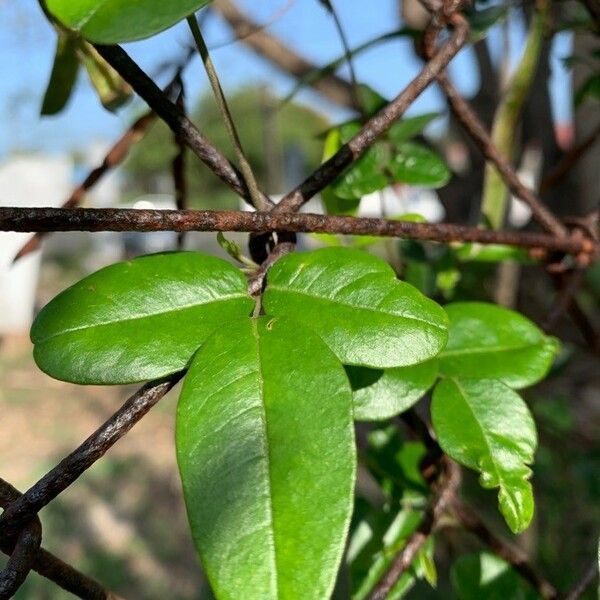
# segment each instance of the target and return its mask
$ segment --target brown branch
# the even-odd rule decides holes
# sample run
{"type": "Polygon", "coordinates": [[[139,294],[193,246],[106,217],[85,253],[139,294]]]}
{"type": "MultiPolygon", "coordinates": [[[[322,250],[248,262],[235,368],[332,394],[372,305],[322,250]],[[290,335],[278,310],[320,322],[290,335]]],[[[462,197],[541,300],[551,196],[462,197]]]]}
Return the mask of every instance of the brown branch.
{"type": "Polygon", "coordinates": [[[9,506],[0,517],[0,537],[13,535],[18,531],[47,504],[79,478],[82,473],[101,457],[147,413],[177,382],[183,374],[178,373],[164,380],[147,383],[130,397],[119,410],[115,413],[76,449],[9,506]]]}
{"type": "MultiPolygon", "coordinates": [[[[39,543],[29,547],[27,556],[22,558],[30,563],[30,568],[42,576],[52,581],[64,589],[81,598],[88,600],[117,600],[116,596],[103,588],[98,582],[82,573],[44,549],[39,547],[39,543]]],[[[0,503],[4,508],[21,497],[21,493],[4,480],[0,479],[0,503]]],[[[0,538],[0,550],[8,555],[14,556],[15,544],[6,535],[0,538]]],[[[29,529],[34,530],[36,538],[39,534],[38,542],[41,541],[41,525],[39,520],[36,516],[22,531],[29,529]]],[[[2,595],[2,584],[0,584],[0,599],[2,595]]]]}
{"type": "MultiPolygon", "coordinates": [[[[102,57],[129,83],[136,92],[182,140],[192,151],[203,162],[225,183],[251,204],[250,195],[244,180],[239,171],[209,140],[202,135],[194,125],[182,112],[156,85],[128,55],[121,47],[97,45],[96,48],[102,57]]],[[[263,202],[272,205],[271,201],[266,195],[262,194],[263,202]]]]}
{"type": "Polygon", "coordinates": [[[554,587],[537,573],[528,561],[526,555],[493,534],[470,506],[456,499],[452,507],[456,515],[464,527],[478,538],[488,548],[498,556],[507,562],[527,581],[538,591],[542,598],[549,600],[557,598],[557,593],[554,587]]]}
{"type": "Polygon", "coordinates": [[[486,159],[493,163],[509,189],[529,206],[535,219],[544,230],[556,236],[566,236],[566,229],[558,219],[546,208],[533,191],[523,185],[507,159],[501,155],[492,142],[491,136],[469,104],[454,87],[445,73],[441,73],[438,77],[438,81],[448,100],[453,113],[457,119],[463,126],[477,145],[486,159]]]}
{"type": "Polygon", "coordinates": [[[344,216],[331,216],[309,213],[280,213],[270,212],[170,210],[29,208],[0,207],[0,231],[143,231],[232,231],[261,233],[275,231],[380,236],[448,243],[453,242],[474,242],[484,244],[502,244],[574,254],[592,254],[598,249],[593,241],[577,236],[558,237],[535,233],[516,231],[495,231],[453,224],[418,223],[377,218],[359,218],[344,216]]]}
{"type": "Polygon", "coordinates": [[[374,588],[368,600],[384,600],[397,582],[403,573],[407,571],[419,551],[433,532],[440,518],[446,511],[453,501],[460,482],[460,471],[457,465],[445,457],[441,457],[441,463],[443,470],[435,487],[434,498],[427,510],[418,528],[411,536],[400,552],[395,558],[387,572],[374,588]]]}
{"type": "MultiPolygon", "coordinates": [[[[239,10],[237,6],[229,0],[216,0],[211,6],[212,10],[221,15],[231,27],[238,38],[246,45],[286,73],[300,79],[313,72],[317,68],[310,61],[293,51],[276,37],[264,31],[260,26],[239,10]]],[[[345,80],[333,74],[328,74],[319,80],[308,82],[312,87],[331,101],[341,106],[360,109],[356,104],[351,84],[345,80]]]]}
{"type": "Polygon", "coordinates": [[[374,142],[390,128],[393,123],[399,119],[413,102],[442,71],[463,46],[468,36],[468,25],[463,17],[457,14],[451,17],[454,28],[454,32],[446,43],[424,67],[421,71],[397,97],[371,118],[355,136],[302,183],[287,194],[273,210],[278,212],[287,211],[296,211],[316,194],[329,184],[347,167],[363,155],[374,142]]]}

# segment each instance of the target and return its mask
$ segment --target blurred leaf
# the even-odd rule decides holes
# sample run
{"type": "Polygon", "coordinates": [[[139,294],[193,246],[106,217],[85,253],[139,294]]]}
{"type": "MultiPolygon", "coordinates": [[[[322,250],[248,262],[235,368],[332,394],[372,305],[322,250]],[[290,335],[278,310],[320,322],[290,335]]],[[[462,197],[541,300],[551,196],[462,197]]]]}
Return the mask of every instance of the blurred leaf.
{"type": "Polygon", "coordinates": [[[366,367],[346,366],[346,371],[353,390],[354,412],[355,419],[368,421],[388,419],[406,410],[415,404],[427,391],[433,384],[437,376],[438,368],[436,360],[431,360],[413,366],[382,370],[370,369],[366,367]]]}
{"type": "Polygon", "coordinates": [[[362,108],[366,115],[371,116],[387,105],[390,102],[375,90],[366,84],[358,84],[358,96],[360,100],[362,108]]]}
{"type": "Polygon", "coordinates": [[[434,152],[425,146],[414,142],[404,142],[396,147],[394,156],[386,166],[395,181],[428,188],[439,188],[446,184],[451,177],[451,173],[445,162],[434,152]]]}
{"type": "Polygon", "coordinates": [[[523,583],[518,575],[509,564],[494,554],[483,552],[478,554],[473,554],[460,556],[454,563],[451,569],[451,578],[452,586],[457,595],[459,600],[533,600],[540,597],[523,583]]]}
{"type": "Polygon", "coordinates": [[[479,10],[475,9],[467,10],[465,14],[469,23],[470,41],[475,42],[486,37],[490,28],[504,20],[508,13],[508,7],[505,5],[496,5],[479,10]]]}
{"type": "Polygon", "coordinates": [[[66,105],[72,94],[77,77],[79,66],[79,61],[77,55],[77,44],[70,35],[59,31],[58,33],[55,57],[50,77],[44,97],[41,109],[41,115],[53,115],[59,113],[66,105]]]}
{"type": "Polygon", "coordinates": [[[133,93],[132,89],[128,83],[103,59],[92,45],[82,40],[79,40],[79,53],[92,85],[95,89],[103,106],[110,111],[115,111],[129,101],[133,93]]]}
{"type": "Polygon", "coordinates": [[[530,481],[531,471],[528,466],[533,462],[537,441],[537,436],[534,421],[526,405],[518,394],[500,381],[455,378],[440,381],[434,390],[431,408],[432,421],[440,446],[452,458],[463,465],[480,472],[480,485],[486,489],[498,488],[499,509],[513,533],[520,533],[528,527],[533,516],[534,500],[530,481]]]}
{"type": "Polygon", "coordinates": [[[505,260],[512,260],[524,264],[533,264],[536,262],[530,256],[526,249],[512,246],[497,244],[464,243],[456,246],[453,249],[454,253],[459,260],[466,262],[501,262],[505,260]]]}
{"type": "Polygon", "coordinates": [[[398,144],[408,141],[418,134],[422,132],[428,124],[439,117],[440,113],[436,112],[432,112],[421,115],[403,118],[392,125],[387,134],[388,137],[393,143],[398,144]]]}
{"type": "Polygon", "coordinates": [[[352,510],[356,462],[350,388],[341,365],[320,338],[299,324],[286,319],[264,317],[239,320],[219,329],[202,347],[195,356],[183,386],[177,412],[177,454],[191,530],[205,572],[217,597],[264,600],[296,597],[300,589],[307,598],[325,600],[331,596],[343,552],[352,510]],[[303,383],[290,386],[290,375],[303,383]]]}
{"type": "Polygon", "coordinates": [[[79,32],[84,37],[96,43],[115,44],[147,38],[170,27],[207,4],[211,0],[171,0],[167,2],[162,0],[98,0],[46,0],[48,10],[66,26],[79,32]]]}
{"type": "Polygon", "coordinates": [[[392,268],[384,261],[368,253],[349,248],[325,248],[309,252],[289,254],[277,261],[269,271],[263,305],[267,314],[290,316],[304,323],[320,335],[344,364],[383,368],[412,365],[436,356],[446,343],[446,316],[441,307],[409,285],[398,280],[392,268]]]}

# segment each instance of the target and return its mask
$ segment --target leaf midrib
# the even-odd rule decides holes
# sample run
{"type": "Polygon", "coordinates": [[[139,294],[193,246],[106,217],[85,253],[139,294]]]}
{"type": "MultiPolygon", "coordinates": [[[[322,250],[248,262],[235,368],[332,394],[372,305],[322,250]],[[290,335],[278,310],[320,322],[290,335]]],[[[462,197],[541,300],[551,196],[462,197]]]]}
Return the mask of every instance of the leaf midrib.
{"type": "Polygon", "coordinates": [[[68,328],[52,334],[46,337],[34,340],[35,344],[43,343],[60,336],[79,331],[88,330],[113,325],[120,323],[127,323],[149,318],[157,317],[180,312],[195,307],[206,306],[217,303],[234,299],[240,299],[248,297],[246,293],[237,293],[219,297],[218,299],[207,302],[196,302],[180,306],[173,310],[168,310],[145,314],[140,314],[124,319],[119,319],[90,324],[86,324],[79,326],[68,328]]]}
{"type": "Polygon", "coordinates": [[[313,295],[296,289],[292,289],[275,285],[268,285],[267,292],[269,289],[285,293],[296,294],[302,296],[336,305],[355,310],[361,310],[373,313],[380,316],[382,315],[414,321],[428,325],[443,332],[447,330],[445,327],[424,319],[413,316],[409,316],[388,311],[371,308],[366,306],[349,304],[348,303],[322,296],[313,295]]]}

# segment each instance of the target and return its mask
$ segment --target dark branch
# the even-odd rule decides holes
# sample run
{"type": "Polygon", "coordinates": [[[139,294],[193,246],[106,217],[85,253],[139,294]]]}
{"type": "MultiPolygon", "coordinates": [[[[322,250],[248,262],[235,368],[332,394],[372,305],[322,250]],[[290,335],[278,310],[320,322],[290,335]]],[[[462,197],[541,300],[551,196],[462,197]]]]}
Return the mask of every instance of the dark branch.
{"type": "Polygon", "coordinates": [[[121,209],[88,209],[24,208],[0,207],[0,231],[17,231],[21,232],[42,231],[216,231],[265,232],[276,231],[297,233],[306,232],[394,237],[446,243],[453,242],[474,242],[484,244],[502,244],[574,254],[592,254],[598,249],[593,241],[577,236],[559,237],[520,231],[494,231],[452,224],[417,223],[377,218],[358,218],[343,216],[330,216],[308,213],[268,213],[237,211],[153,210],[121,209]]]}

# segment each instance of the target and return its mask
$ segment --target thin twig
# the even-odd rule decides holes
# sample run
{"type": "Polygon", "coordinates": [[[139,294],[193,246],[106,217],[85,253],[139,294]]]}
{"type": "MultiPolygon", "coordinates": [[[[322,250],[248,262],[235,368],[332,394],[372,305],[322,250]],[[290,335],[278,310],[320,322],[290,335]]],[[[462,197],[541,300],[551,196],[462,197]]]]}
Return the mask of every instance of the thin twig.
{"type": "Polygon", "coordinates": [[[442,468],[442,473],[439,477],[439,481],[435,484],[434,498],[425,513],[418,528],[411,536],[403,548],[395,558],[387,572],[374,588],[370,595],[368,600],[384,600],[402,575],[411,565],[419,551],[433,532],[440,518],[446,511],[453,501],[460,482],[460,471],[457,465],[443,456],[440,461],[442,468]]]}
{"type": "Polygon", "coordinates": [[[363,235],[432,241],[441,243],[460,242],[475,242],[483,244],[503,244],[554,252],[592,255],[597,249],[597,245],[591,240],[577,236],[556,237],[544,234],[518,231],[495,231],[453,224],[418,223],[378,218],[362,218],[304,213],[291,213],[231,211],[162,210],[148,209],[81,209],[0,207],[0,231],[191,231],[231,231],[263,233],[272,231],[363,235]]]}
{"type": "Polygon", "coordinates": [[[152,382],[145,385],[136,392],[99,428],[78,447],[7,508],[0,516],[0,536],[9,536],[17,532],[46,505],[81,476],[85,470],[100,458],[148,412],[181,378],[182,373],[178,373],[164,380],[152,382]]]}
{"type": "Polygon", "coordinates": [[[546,580],[538,574],[528,561],[526,555],[493,534],[472,508],[462,501],[455,499],[452,508],[455,514],[466,529],[473,534],[488,548],[498,556],[507,562],[526,580],[538,591],[542,598],[549,600],[557,598],[557,593],[554,587],[546,580]]]}
{"type": "Polygon", "coordinates": [[[235,153],[250,196],[251,202],[257,210],[268,210],[270,205],[264,201],[251,166],[246,157],[232,116],[215,68],[195,17],[193,14],[186,19],[201,57],[204,66],[219,110],[235,153]]]}
{"type": "MultiPolygon", "coordinates": [[[[196,127],[138,66],[121,47],[96,45],[96,48],[101,55],[124,79],[128,81],[139,96],[154,110],[173,132],[180,134],[181,138],[192,151],[203,162],[224,182],[243,198],[250,203],[250,194],[242,175],[212,143],[200,133],[196,127]]],[[[270,199],[263,194],[263,203],[272,204],[270,199]]]]}
{"type": "MultiPolygon", "coordinates": [[[[177,152],[172,161],[172,174],[175,197],[175,205],[178,210],[184,210],[188,208],[188,190],[186,172],[186,154],[187,148],[179,133],[174,133],[174,142],[177,149],[177,152]]],[[[181,111],[186,115],[185,92],[185,88],[182,79],[180,82],[180,92],[176,104],[181,111]]],[[[180,232],[177,237],[177,245],[178,249],[183,249],[185,242],[185,232],[180,232]]]]}

